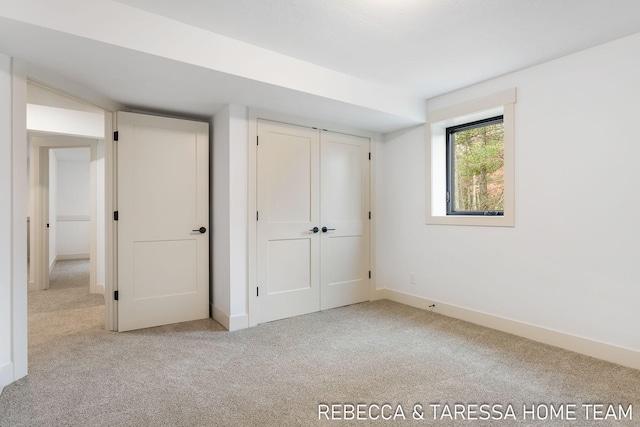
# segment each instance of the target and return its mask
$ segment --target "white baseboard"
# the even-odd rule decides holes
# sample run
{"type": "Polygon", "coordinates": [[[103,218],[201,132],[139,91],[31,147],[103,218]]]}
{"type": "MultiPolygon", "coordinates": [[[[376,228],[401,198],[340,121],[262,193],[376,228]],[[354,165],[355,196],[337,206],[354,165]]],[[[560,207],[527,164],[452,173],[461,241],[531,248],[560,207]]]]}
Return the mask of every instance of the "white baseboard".
{"type": "Polygon", "coordinates": [[[28,282],[28,291],[35,291],[39,290],[36,286],[35,282],[31,280],[31,281],[28,282]]]}
{"type": "Polygon", "coordinates": [[[105,293],[105,284],[99,283],[98,282],[95,286],[95,292],[91,292],[89,293],[95,294],[99,294],[104,295],[105,293]]]}
{"type": "Polygon", "coordinates": [[[222,325],[225,329],[229,330],[229,316],[225,313],[216,307],[212,305],[211,308],[211,312],[214,320],[215,320],[222,325]]]}
{"type": "Polygon", "coordinates": [[[7,363],[7,364],[0,366],[0,395],[5,387],[10,384],[14,381],[14,368],[13,363],[7,363]]]}
{"type": "Polygon", "coordinates": [[[543,343],[635,369],[640,369],[640,352],[622,347],[529,324],[522,322],[469,309],[389,289],[377,289],[375,299],[385,299],[418,308],[428,310],[450,317],[462,320],[543,343]],[[432,304],[436,304],[435,309],[428,308],[432,304]]]}
{"type": "Polygon", "coordinates": [[[89,259],[90,259],[90,254],[88,253],[68,253],[66,254],[58,254],[56,258],[56,261],[70,260],[89,259]]]}
{"type": "Polygon", "coordinates": [[[50,275],[55,267],[55,266],[58,261],[73,260],[90,259],[90,253],[68,253],[66,254],[58,254],[50,264],[49,269],[50,275]]]}
{"type": "Polygon", "coordinates": [[[229,331],[235,331],[243,329],[247,329],[249,325],[248,319],[248,315],[229,316],[221,310],[214,306],[211,306],[211,310],[213,315],[213,319],[219,323],[229,331]]]}
{"type": "Polygon", "coordinates": [[[230,318],[228,331],[235,331],[239,330],[246,329],[249,327],[249,320],[248,315],[244,314],[246,315],[241,315],[231,316],[230,318]]]}

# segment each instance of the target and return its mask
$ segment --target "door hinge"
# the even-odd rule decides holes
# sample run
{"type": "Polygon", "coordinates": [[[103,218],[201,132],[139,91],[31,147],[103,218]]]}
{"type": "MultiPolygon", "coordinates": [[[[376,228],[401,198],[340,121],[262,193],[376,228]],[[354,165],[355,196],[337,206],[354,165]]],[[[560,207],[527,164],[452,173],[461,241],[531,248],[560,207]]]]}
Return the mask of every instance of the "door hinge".
{"type": "Polygon", "coordinates": [[[368,278],[371,279],[372,275],[371,270],[369,270],[368,273],[368,278]]]}
{"type": "Polygon", "coordinates": [[[118,211],[114,211],[113,216],[114,221],[118,221],[118,217],[119,217],[118,211]]]}
{"type": "Polygon", "coordinates": [[[256,287],[256,296],[259,297],[259,287],[256,287]]]}
{"type": "Polygon", "coordinates": [[[256,221],[260,220],[259,219],[259,213],[260,212],[256,211],[256,221]]]}
{"type": "Polygon", "coordinates": [[[368,155],[368,159],[371,160],[371,152],[369,152],[368,155]]]}
{"type": "Polygon", "coordinates": [[[114,131],[113,134],[113,139],[114,141],[118,141],[119,136],[119,132],[118,131],[114,131]]]}
{"type": "Polygon", "coordinates": [[[368,219],[371,220],[371,211],[369,211],[368,214],[368,219]]]}
{"type": "Polygon", "coordinates": [[[114,290],[114,300],[118,301],[119,299],[119,293],[117,289],[115,292],[114,290]]]}
{"type": "Polygon", "coordinates": [[[256,136],[256,145],[259,145],[259,136],[256,136]]]}

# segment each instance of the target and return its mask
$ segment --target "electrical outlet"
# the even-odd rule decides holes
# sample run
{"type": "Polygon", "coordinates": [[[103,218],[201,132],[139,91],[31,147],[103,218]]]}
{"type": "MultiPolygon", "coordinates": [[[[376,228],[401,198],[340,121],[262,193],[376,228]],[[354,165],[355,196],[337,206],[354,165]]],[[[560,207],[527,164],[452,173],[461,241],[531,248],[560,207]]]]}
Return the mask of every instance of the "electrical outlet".
{"type": "Polygon", "coordinates": [[[416,284],[416,274],[413,272],[410,273],[410,278],[409,283],[412,284],[416,284]]]}

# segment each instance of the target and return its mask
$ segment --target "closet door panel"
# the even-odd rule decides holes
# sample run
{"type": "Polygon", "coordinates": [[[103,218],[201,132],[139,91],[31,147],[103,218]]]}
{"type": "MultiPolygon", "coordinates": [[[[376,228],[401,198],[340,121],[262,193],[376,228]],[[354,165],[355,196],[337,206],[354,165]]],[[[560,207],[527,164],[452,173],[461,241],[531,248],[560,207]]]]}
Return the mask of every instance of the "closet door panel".
{"type": "Polygon", "coordinates": [[[322,223],[321,260],[321,309],[328,309],[369,300],[369,200],[369,139],[349,135],[327,132],[321,133],[321,213],[322,223]]]}
{"type": "Polygon", "coordinates": [[[320,307],[320,264],[319,235],[310,230],[319,224],[319,136],[317,130],[274,122],[258,121],[258,168],[257,172],[258,208],[257,236],[258,264],[259,319],[260,323],[318,311],[320,307]]]}

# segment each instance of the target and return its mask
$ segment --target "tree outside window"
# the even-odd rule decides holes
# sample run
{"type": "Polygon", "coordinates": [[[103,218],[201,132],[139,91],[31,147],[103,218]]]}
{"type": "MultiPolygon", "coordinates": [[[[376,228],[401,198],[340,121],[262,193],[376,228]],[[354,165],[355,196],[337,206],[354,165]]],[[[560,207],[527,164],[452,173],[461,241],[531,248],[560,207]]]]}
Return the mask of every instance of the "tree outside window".
{"type": "Polygon", "coordinates": [[[447,128],[447,215],[504,215],[504,135],[503,116],[499,116],[488,119],[447,128]]]}

